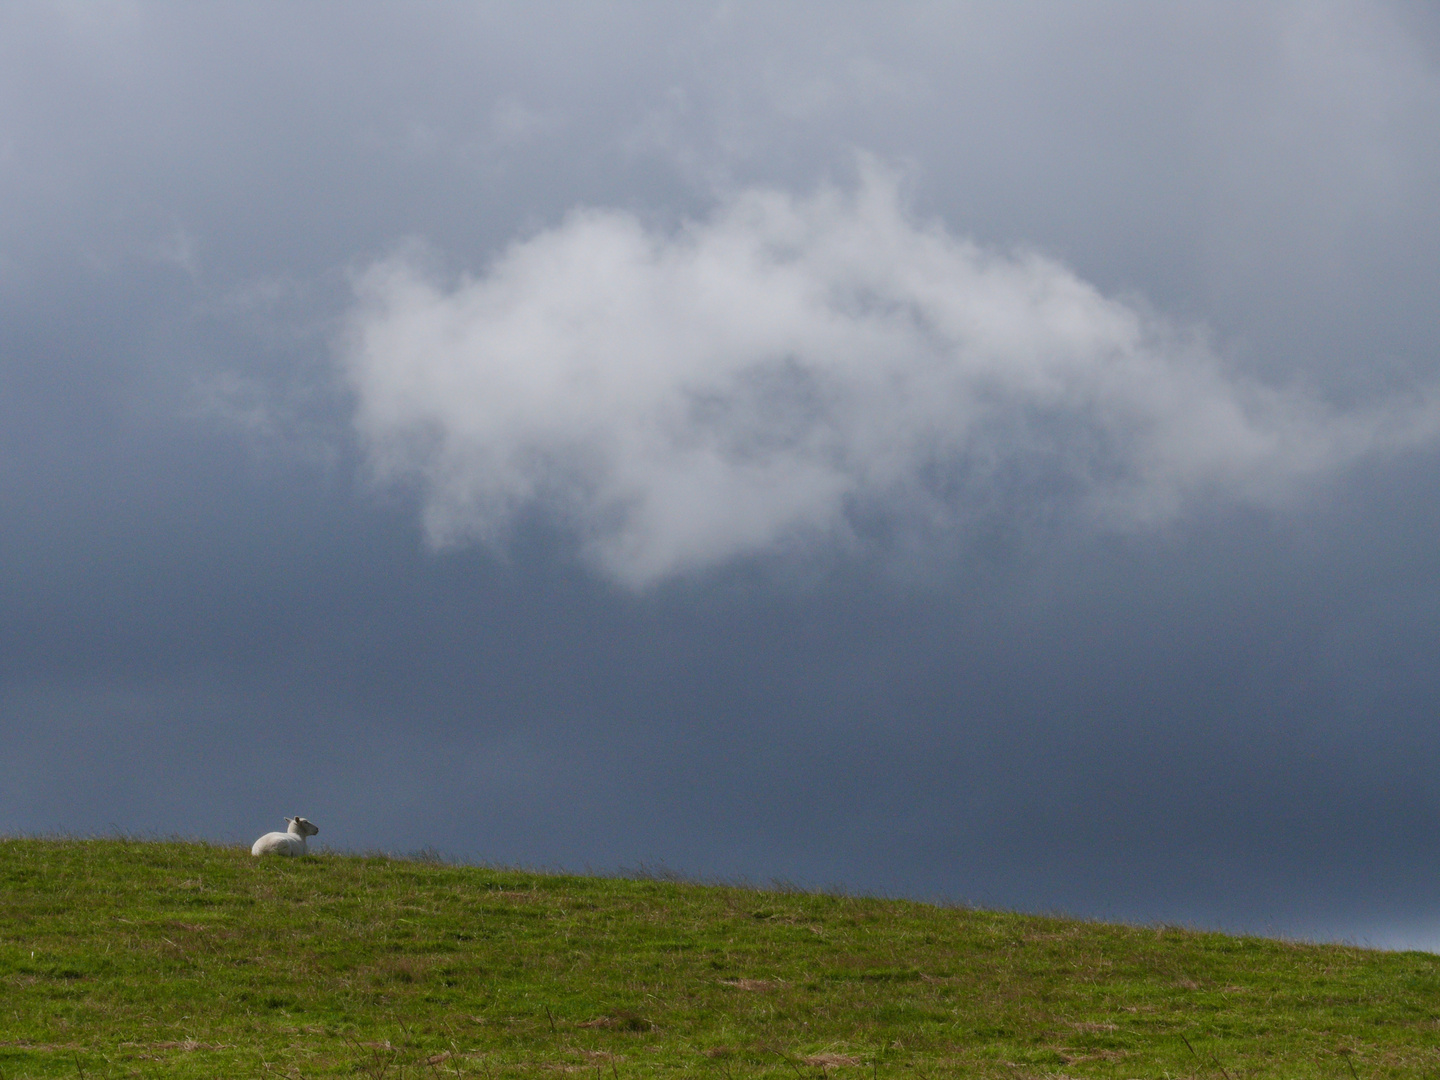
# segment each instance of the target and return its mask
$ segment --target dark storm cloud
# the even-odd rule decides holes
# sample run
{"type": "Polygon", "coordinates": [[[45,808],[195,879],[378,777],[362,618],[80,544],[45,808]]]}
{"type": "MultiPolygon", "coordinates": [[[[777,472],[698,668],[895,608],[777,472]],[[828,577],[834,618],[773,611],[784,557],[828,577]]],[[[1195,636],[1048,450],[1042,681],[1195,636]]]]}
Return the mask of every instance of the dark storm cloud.
{"type": "MultiPolygon", "coordinates": [[[[438,847],[469,857],[607,867],[659,860],[679,868],[1108,914],[1435,944],[1436,684],[1436,462],[1413,407],[1434,380],[1440,39],[1425,8],[1381,5],[1070,5],[700,8],[175,6],[13,5],[0,18],[0,421],[0,827],[179,831],[246,840],[300,811],[345,846],[438,847]],[[1198,406],[1240,402],[1241,433],[1270,449],[1245,458],[1245,439],[1201,438],[1211,458],[1166,449],[1199,411],[1128,407],[1149,441],[1106,443],[1131,474],[1225,458],[1269,462],[1259,497],[1194,498],[1138,530],[1082,530],[1046,469],[1010,467],[970,524],[915,534],[880,501],[846,522],[856,543],[773,547],[811,487],[784,487],[780,517],[757,514],[754,487],[703,491],[715,520],[698,539],[616,518],[564,517],[521,498],[505,505],[505,546],[428,551],[420,523],[437,505],[436,458],[378,489],[369,468],[399,430],[372,423],[387,401],[356,375],[355,330],[396,331],[396,298],[365,271],[386,265],[423,296],[410,329],[441,321],[481,337],[501,329],[464,313],[546,243],[575,266],[583,219],[625,231],[661,261],[622,263],[655,309],[655,266],[719,248],[728,214],[763,192],[803,219],[827,190],[838,208],[799,250],[801,296],[837,285],[824,245],[859,228],[857,148],[903,179],[887,236],[913,248],[928,236],[954,269],[979,250],[1023,284],[1036,266],[1079,296],[1090,324],[1168,327],[1187,348],[1140,348],[1153,380],[1198,406]]],[[[844,379],[820,412],[747,391],[770,387],[729,350],[706,430],[733,449],[737,430],[769,436],[774,474],[829,476],[847,496],[875,492],[855,450],[866,416],[913,437],[912,406],[844,379]]],[[[855,341],[854,309],[812,304],[781,333],[802,376],[833,356],[817,324],[855,341]]],[[[631,358],[672,359],[683,303],[603,330],[631,358]]],[[[669,450],[626,474],[677,529],[687,516],[665,493],[699,484],[669,450]]],[[[603,381],[635,422],[590,432],[646,431],[674,381],[603,381]]],[[[908,337],[885,322],[887,386],[953,354],[908,337]]],[[[471,435],[476,396],[426,394],[414,419],[471,435]]],[[[474,445],[555,452],[531,421],[527,443],[482,438],[452,462],[463,511],[480,477],[474,445]]],[[[1038,440],[1047,461],[1115,435],[1090,412],[1038,440]]],[[[878,272],[866,288],[933,322],[940,307],[878,272]]],[[[1072,336],[1061,339],[1094,403],[1105,367],[1072,336]]],[[[974,395],[970,376],[950,376],[933,402],[948,419],[974,395]]],[[[1002,389],[1037,371],[1004,349],[989,353],[1002,389]]],[[[528,294],[573,317],[553,281],[528,294]]],[[[465,358],[441,349],[426,378],[465,358]]],[[[802,524],[833,528],[822,500],[802,524]]],[[[455,541],[485,532],[461,513],[455,541]]]]}

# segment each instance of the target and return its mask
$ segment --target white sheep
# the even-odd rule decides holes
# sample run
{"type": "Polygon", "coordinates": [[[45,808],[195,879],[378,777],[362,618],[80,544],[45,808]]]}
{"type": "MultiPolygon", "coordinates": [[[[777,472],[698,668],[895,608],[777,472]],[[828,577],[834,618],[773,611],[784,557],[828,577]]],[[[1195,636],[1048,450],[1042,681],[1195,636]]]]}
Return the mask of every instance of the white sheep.
{"type": "Polygon", "coordinates": [[[290,856],[302,856],[307,854],[306,837],[318,834],[319,828],[306,819],[298,816],[293,818],[286,817],[289,829],[285,832],[270,832],[257,839],[251,848],[252,856],[271,854],[290,856]]]}

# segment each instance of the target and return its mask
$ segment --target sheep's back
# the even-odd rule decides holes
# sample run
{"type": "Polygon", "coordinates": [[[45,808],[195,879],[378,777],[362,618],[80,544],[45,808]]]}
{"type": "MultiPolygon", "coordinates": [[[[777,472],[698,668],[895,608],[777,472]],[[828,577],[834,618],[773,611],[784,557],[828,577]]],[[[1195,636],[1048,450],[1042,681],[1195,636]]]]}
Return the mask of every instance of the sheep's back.
{"type": "Polygon", "coordinates": [[[305,838],[282,832],[271,832],[257,839],[252,847],[252,856],[271,854],[291,856],[306,854],[305,838]]]}

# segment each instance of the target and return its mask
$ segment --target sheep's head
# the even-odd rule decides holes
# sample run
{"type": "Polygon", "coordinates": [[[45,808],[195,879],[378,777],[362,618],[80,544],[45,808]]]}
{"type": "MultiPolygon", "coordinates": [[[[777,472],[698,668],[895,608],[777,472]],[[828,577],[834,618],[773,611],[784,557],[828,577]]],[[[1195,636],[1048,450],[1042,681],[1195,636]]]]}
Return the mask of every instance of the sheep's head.
{"type": "Polygon", "coordinates": [[[312,836],[318,834],[319,828],[307,819],[298,816],[293,818],[286,817],[286,819],[290,826],[289,831],[301,836],[312,836]]]}

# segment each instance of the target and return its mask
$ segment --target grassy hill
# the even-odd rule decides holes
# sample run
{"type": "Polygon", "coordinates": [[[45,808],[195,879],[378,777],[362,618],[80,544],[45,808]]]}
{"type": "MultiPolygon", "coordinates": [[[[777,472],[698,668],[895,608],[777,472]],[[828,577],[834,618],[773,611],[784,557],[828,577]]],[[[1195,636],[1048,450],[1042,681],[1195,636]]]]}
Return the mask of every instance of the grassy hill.
{"type": "Polygon", "coordinates": [[[1098,1077],[1370,1077],[1440,1075],[1440,957],[994,913],[885,900],[655,881],[608,880],[357,856],[254,860],[242,849],[189,843],[0,838],[0,1072],[6,1080],[45,1076],[533,1077],[575,1072],[602,1080],[685,1073],[700,1077],[1098,1077]]]}

